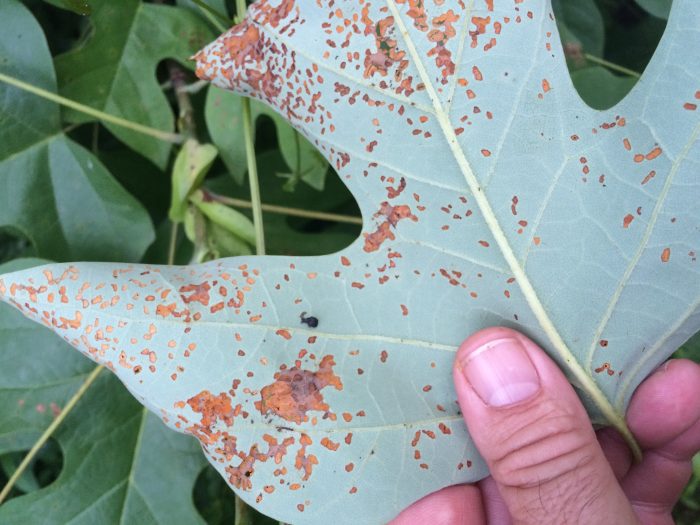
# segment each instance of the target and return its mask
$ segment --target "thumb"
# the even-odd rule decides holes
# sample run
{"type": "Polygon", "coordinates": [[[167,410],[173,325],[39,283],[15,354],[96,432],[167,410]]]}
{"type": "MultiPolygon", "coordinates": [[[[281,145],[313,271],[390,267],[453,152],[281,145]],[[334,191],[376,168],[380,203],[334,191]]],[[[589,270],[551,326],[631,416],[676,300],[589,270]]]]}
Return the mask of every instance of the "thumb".
{"type": "Polygon", "coordinates": [[[519,333],[505,328],[492,328],[474,334],[460,346],[455,365],[454,378],[460,406],[471,436],[484,458],[515,523],[634,523],[638,521],[598,443],[590,421],[576,394],[554,362],[534,343],[519,333]]]}

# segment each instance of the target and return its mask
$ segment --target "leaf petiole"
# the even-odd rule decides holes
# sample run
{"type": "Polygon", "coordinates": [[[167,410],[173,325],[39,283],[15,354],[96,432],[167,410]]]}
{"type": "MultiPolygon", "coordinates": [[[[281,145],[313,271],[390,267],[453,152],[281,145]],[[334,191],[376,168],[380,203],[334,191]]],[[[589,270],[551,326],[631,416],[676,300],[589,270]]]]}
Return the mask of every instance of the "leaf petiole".
{"type": "Polygon", "coordinates": [[[182,135],[153,128],[112,115],[66,98],[13,77],[0,73],[0,81],[56,103],[94,117],[102,121],[122,127],[169,143],[178,144],[182,143],[184,139],[182,135]]]}
{"type": "Polygon", "coordinates": [[[104,369],[104,366],[97,366],[92,371],[76,392],[71,398],[57,417],[51,423],[32,447],[10,478],[7,483],[0,492],[0,504],[4,501],[18,480],[39,451],[72,410],[78,402],[104,369]]]}
{"type": "Polygon", "coordinates": [[[632,77],[639,78],[641,77],[641,74],[635,71],[595,56],[588,53],[584,53],[585,59],[589,61],[606,67],[611,70],[619,72],[632,77]]]}
{"type": "MultiPolygon", "coordinates": [[[[332,222],[361,225],[363,224],[361,217],[300,209],[262,203],[261,208],[263,212],[313,219],[332,222]]],[[[254,205],[250,201],[222,196],[209,192],[210,196],[215,200],[231,206],[250,209],[254,205]]]]}

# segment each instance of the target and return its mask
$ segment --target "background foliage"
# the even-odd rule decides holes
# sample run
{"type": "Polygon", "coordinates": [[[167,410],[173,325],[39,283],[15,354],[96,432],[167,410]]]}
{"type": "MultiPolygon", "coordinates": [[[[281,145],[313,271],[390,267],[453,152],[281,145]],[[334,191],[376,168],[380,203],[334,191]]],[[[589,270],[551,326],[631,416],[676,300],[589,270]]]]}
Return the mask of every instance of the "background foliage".
{"type": "MultiPolygon", "coordinates": [[[[229,25],[235,12],[233,0],[3,0],[0,42],[0,73],[49,92],[39,96],[0,81],[0,268],[0,273],[46,261],[96,260],[188,263],[256,251],[255,231],[251,220],[243,102],[238,97],[196,81],[188,57],[229,25]],[[46,98],[54,93],[78,103],[71,108],[46,98]]],[[[167,431],[156,416],[148,415],[112,375],[96,371],[91,363],[58,339],[4,306],[0,306],[0,487],[4,486],[28,451],[57,417],[65,417],[14,485],[0,511],[1,523],[233,523],[234,495],[206,462],[192,439],[167,431]]],[[[251,109],[261,201],[266,205],[263,222],[267,253],[306,255],[332,253],[350,244],[359,234],[359,212],[352,196],[311,145],[271,111],[254,103],[251,109]]],[[[594,108],[610,108],[634,86],[663,32],[671,0],[553,0],[573,81],[583,99],[594,108]]],[[[700,523],[700,459],[696,457],[695,474],[675,513],[679,523],[700,523]]],[[[678,353],[700,361],[700,341],[697,336],[678,353]]],[[[254,524],[270,521],[253,515],[254,524]]]]}

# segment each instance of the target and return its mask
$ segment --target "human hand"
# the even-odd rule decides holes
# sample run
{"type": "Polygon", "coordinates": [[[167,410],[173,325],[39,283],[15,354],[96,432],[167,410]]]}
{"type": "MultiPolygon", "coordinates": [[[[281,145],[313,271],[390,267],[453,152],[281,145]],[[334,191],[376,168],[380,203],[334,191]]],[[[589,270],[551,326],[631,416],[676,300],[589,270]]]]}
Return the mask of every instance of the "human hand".
{"type": "Polygon", "coordinates": [[[488,464],[491,475],[477,484],[452,486],[427,496],[407,508],[390,525],[425,523],[433,525],[476,524],[615,523],[672,524],[671,512],[691,474],[691,458],[700,448],[700,367],[691,361],[681,359],[667,362],[641,384],[633,396],[627,411],[627,422],[643,451],[643,460],[635,465],[623,440],[613,429],[593,430],[589,418],[573,389],[555,363],[534,343],[519,333],[505,328],[492,328],[475,333],[463,343],[458,352],[453,375],[460,406],[470,434],[488,464]]]}

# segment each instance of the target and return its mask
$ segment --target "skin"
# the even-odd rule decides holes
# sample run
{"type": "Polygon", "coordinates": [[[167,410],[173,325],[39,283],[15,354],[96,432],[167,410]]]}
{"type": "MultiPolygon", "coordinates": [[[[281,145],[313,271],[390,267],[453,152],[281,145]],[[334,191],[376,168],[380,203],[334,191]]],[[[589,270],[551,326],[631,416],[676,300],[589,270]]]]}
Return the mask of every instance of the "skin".
{"type": "Polygon", "coordinates": [[[522,335],[506,328],[492,328],[475,333],[460,346],[454,369],[454,383],[469,432],[488,464],[492,475],[476,484],[452,486],[425,497],[404,510],[392,521],[391,525],[430,523],[434,525],[478,524],[619,523],[672,524],[671,510],[679,498],[691,474],[691,459],[700,447],[700,366],[688,360],[672,360],[665,363],[639,386],[628,407],[627,422],[643,450],[643,460],[635,465],[625,444],[613,429],[594,431],[587,415],[572,388],[554,362],[534,343],[522,335]],[[484,402],[464,375],[465,358],[488,342],[502,338],[516,339],[528,355],[539,376],[540,388],[528,398],[510,405],[494,407],[484,402]]]}

